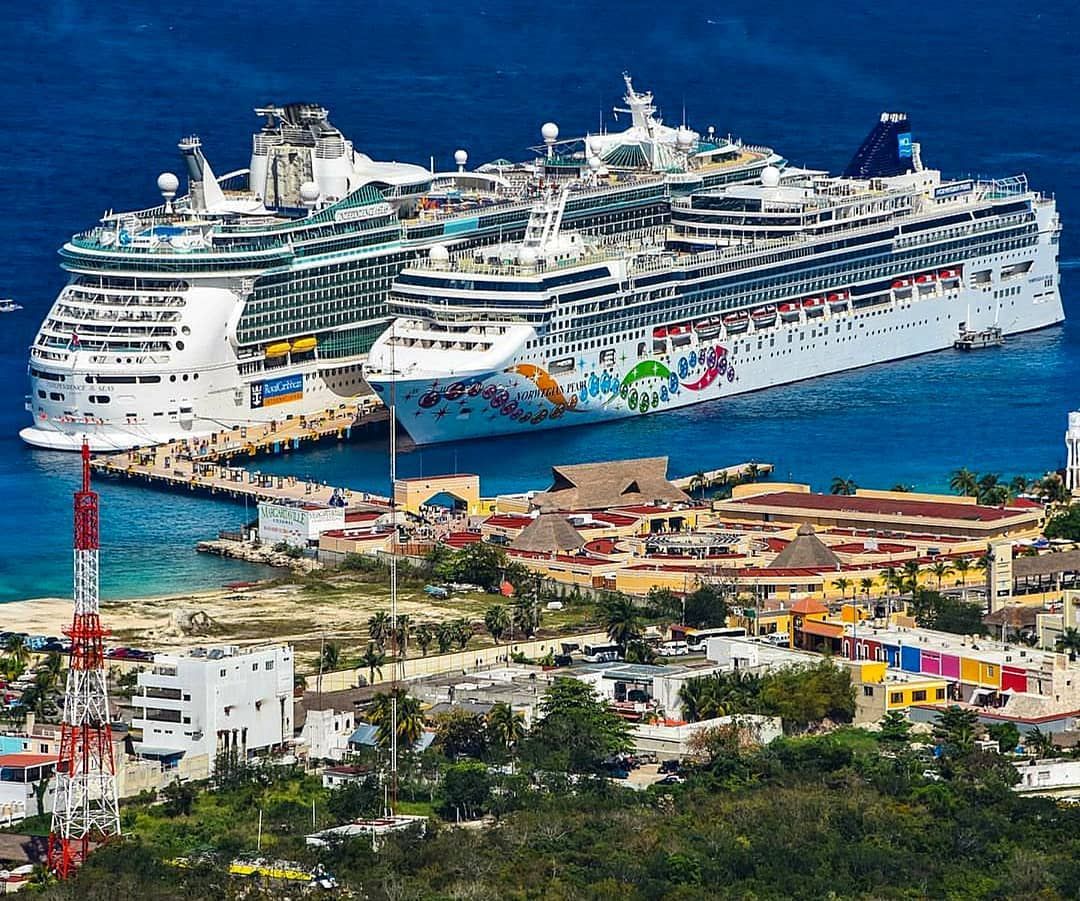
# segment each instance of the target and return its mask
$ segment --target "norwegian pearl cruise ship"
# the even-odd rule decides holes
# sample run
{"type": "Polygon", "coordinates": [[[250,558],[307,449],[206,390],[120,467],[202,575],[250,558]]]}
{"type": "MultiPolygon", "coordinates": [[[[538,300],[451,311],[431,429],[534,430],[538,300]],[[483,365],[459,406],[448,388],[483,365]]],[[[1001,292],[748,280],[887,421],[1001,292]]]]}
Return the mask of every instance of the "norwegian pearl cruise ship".
{"type": "Polygon", "coordinates": [[[636,91],[625,76],[630,128],[563,140],[555,123],[545,123],[534,157],[520,164],[501,160],[468,171],[466,151],[455,153],[456,171],[436,172],[416,165],[376,161],[354,148],[319,105],[297,104],[256,110],[267,121],[254,137],[249,167],[216,177],[196,136],[179,142],[189,189],[179,197],[180,179],[166,171],[157,180],[163,203],[133,212],[108,212],[97,226],[68,240],[59,253],[69,280],[56,298],[30,349],[28,410],[33,423],[19,434],[32,446],[74,450],[85,435],[94,451],[120,449],[331,408],[368,391],[360,369],[374,341],[391,321],[386,298],[399,269],[426,256],[431,248],[469,249],[522,237],[536,198],[555,188],[564,196],[563,220],[568,227],[595,236],[661,227],[670,220],[671,199],[705,187],[754,180],[768,164],[784,163],[769,149],[665,124],[657,117],[651,94],[636,91]]]}
{"type": "Polygon", "coordinates": [[[937,170],[924,168],[905,114],[885,113],[842,176],[767,166],[756,183],[701,190],[673,200],[671,226],[615,238],[589,238],[565,227],[567,194],[552,191],[536,205],[524,241],[459,253],[437,245],[425,260],[404,268],[392,288],[391,304],[398,317],[370,352],[366,378],[384,400],[394,399],[400,421],[418,444],[593,423],[652,413],[950,347],[978,335],[1007,336],[1063,321],[1058,272],[1059,217],[1053,200],[1030,189],[1023,175],[1002,180],[944,179],[937,170]]]}

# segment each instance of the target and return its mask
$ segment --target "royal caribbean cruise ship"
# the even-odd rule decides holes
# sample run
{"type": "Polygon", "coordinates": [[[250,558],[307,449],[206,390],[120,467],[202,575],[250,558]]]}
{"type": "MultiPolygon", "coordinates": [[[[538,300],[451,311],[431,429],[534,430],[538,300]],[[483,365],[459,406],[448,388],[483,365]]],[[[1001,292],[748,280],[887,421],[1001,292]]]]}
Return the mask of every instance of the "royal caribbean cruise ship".
{"type": "Polygon", "coordinates": [[[1053,200],[1030,189],[1023,175],[1000,180],[948,179],[923,165],[905,113],[884,113],[842,176],[769,165],[755,183],[698,189],[672,201],[671,225],[624,236],[589,237],[567,228],[567,194],[554,188],[536,205],[524,241],[462,252],[436,245],[426,259],[406,267],[393,284],[391,304],[398,317],[370,352],[365,377],[385,401],[393,400],[400,421],[418,445],[598,422],[659,412],[750,391],[952,347],[998,343],[1005,336],[1049,326],[1064,320],[1058,273],[1059,217],[1053,200]]]}
{"type": "Polygon", "coordinates": [[[438,172],[416,165],[376,161],[354,148],[319,105],[301,104],[259,109],[266,125],[254,136],[249,168],[216,177],[196,136],[179,142],[189,189],[179,197],[180,179],[166,171],[157,180],[163,203],[136,212],[108,212],[95,228],[73,237],[59,253],[69,277],[30,347],[28,409],[34,422],[20,434],[29,444],[50,449],[77,449],[85,435],[94,451],[120,449],[331,408],[367,391],[360,364],[391,320],[387,304],[390,285],[403,266],[438,253],[521,239],[536,200],[554,189],[563,197],[562,218],[567,227],[593,237],[661,228],[670,220],[671,198],[709,187],[757,179],[767,165],[784,163],[771,150],[661,122],[649,93],[637,92],[626,76],[625,107],[629,128],[566,140],[553,122],[544,124],[533,158],[517,164],[502,160],[467,171],[467,152],[455,153],[456,171],[438,172]]]}

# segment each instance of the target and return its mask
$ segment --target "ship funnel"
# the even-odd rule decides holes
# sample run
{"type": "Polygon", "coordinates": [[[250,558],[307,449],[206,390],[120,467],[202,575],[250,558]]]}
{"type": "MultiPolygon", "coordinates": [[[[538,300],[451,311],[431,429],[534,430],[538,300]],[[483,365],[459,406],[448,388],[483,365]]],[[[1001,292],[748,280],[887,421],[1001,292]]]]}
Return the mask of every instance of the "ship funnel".
{"type": "Polygon", "coordinates": [[[884,112],[862,144],[843,173],[844,177],[864,179],[894,176],[909,173],[915,169],[911,129],[907,114],[900,112],[884,112]]]}

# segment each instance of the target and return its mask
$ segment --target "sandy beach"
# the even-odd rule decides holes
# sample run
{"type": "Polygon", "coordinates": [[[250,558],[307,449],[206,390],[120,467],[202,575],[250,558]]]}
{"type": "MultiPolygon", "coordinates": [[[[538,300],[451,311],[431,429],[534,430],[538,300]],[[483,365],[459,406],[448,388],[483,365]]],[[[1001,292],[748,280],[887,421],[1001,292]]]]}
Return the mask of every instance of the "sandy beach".
{"type": "MultiPolygon", "coordinates": [[[[102,602],[102,621],[112,635],[108,643],[160,651],[218,644],[246,645],[274,640],[290,641],[304,657],[315,652],[323,638],[338,642],[349,652],[367,641],[367,619],[378,611],[390,608],[388,586],[343,575],[307,577],[288,584],[262,583],[239,589],[222,588],[196,592],[102,602]]],[[[39,598],[0,604],[0,630],[59,636],[72,617],[72,600],[60,598],[39,598]]],[[[435,602],[414,585],[399,590],[399,613],[409,615],[413,622],[435,622],[462,617],[478,620],[490,599],[483,595],[466,595],[435,602]]]]}

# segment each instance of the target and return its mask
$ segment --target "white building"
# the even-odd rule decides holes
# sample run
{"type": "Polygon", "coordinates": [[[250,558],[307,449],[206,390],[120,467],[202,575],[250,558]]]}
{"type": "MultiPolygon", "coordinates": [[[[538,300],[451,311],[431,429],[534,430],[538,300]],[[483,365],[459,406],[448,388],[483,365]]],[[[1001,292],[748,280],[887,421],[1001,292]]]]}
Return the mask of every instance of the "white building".
{"type": "Polygon", "coordinates": [[[323,759],[337,761],[343,760],[348,750],[348,739],[356,729],[355,717],[352,711],[340,711],[329,708],[321,710],[307,710],[299,738],[300,751],[306,748],[308,759],[323,759]]]}
{"type": "Polygon", "coordinates": [[[241,759],[282,746],[293,737],[293,651],[287,644],[246,649],[227,647],[194,650],[185,655],[155,654],[152,669],[139,673],[137,689],[131,701],[135,709],[132,728],[142,731],[142,742],[135,747],[140,756],[164,761],[206,755],[211,773],[218,753],[235,751],[241,759]]]}
{"type": "Polygon", "coordinates": [[[317,541],[321,533],[328,530],[343,529],[346,523],[344,506],[326,506],[314,504],[295,504],[260,502],[258,506],[258,529],[260,541],[264,544],[276,544],[282,542],[295,547],[306,547],[311,541],[317,541]]]}

